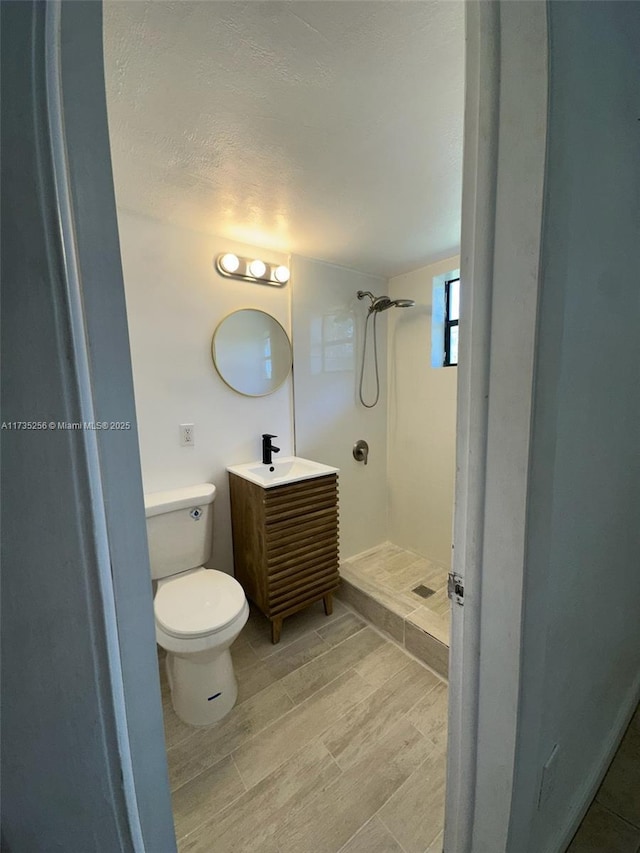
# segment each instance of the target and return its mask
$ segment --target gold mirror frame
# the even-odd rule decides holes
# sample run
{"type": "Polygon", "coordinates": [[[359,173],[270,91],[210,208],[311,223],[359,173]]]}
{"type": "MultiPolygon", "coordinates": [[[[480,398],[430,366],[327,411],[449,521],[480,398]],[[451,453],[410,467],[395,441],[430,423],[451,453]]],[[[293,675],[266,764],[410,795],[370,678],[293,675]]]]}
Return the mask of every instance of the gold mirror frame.
{"type": "Polygon", "coordinates": [[[222,319],[213,333],[211,344],[212,359],[217,372],[224,383],[235,392],[247,397],[262,397],[274,393],[285,383],[292,370],[292,346],[287,332],[278,320],[261,309],[244,308],[232,312],[222,319]],[[236,332],[243,329],[237,323],[243,319],[256,321],[253,328],[245,323],[245,340],[236,332]],[[260,382],[270,383],[267,390],[260,390],[260,382]],[[229,339],[223,341],[220,334],[226,330],[229,339]],[[265,375],[270,371],[278,371],[273,377],[265,375]],[[259,325],[258,320],[263,320],[263,329],[259,325]],[[265,317],[270,322],[264,323],[265,317]],[[224,344],[226,351],[221,350],[224,344]]]}

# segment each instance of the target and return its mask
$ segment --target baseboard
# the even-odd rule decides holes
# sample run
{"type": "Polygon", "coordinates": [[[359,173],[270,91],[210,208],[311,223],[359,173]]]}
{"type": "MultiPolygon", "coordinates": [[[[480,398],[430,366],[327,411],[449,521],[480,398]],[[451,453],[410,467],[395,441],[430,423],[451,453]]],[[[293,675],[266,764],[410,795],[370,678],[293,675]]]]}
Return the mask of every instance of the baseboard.
{"type": "Polygon", "coordinates": [[[546,853],[564,853],[578,829],[602,782],[617,750],[640,700],[640,673],[628,695],[627,701],[623,705],[618,714],[610,736],[607,740],[600,760],[579,791],[569,812],[567,824],[560,832],[556,840],[547,847],[546,853]]]}

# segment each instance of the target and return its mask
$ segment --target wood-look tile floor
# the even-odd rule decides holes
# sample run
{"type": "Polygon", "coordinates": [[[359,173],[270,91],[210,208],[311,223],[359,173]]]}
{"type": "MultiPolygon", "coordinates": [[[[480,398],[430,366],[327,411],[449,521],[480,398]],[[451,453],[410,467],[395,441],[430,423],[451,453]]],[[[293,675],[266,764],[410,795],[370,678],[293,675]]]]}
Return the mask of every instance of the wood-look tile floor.
{"type": "Polygon", "coordinates": [[[640,853],[640,709],[638,707],[595,798],[566,853],[640,853]]]}
{"type": "Polygon", "coordinates": [[[230,714],[216,726],[196,729],[183,724],[173,712],[162,659],[160,667],[168,758],[176,834],[180,853],[366,853],[430,853],[440,849],[443,823],[447,708],[447,684],[396,645],[386,639],[338,601],[332,616],[325,617],[321,602],[284,621],[281,644],[271,645],[269,621],[254,611],[232,651],[239,688],[238,703],[230,714]]]}
{"type": "Polygon", "coordinates": [[[449,646],[450,612],[450,603],[447,596],[447,585],[448,569],[442,565],[388,542],[343,562],[340,569],[342,576],[406,621],[429,633],[442,643],[449,646]],[[435,591],[433,595],[423,598],[412,590],[421,585],[435,591]]]}

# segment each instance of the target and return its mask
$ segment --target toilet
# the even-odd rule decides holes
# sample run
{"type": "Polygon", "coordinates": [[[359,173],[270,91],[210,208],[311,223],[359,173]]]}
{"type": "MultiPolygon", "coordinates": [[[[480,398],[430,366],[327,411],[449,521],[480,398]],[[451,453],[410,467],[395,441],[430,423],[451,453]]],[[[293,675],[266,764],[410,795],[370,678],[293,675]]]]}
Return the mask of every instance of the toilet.
{"type": "Polygon", "coordinates": [[[205,483],[184,488],[145,494],[145,509],[152,579],[158,583],[154,598],[156,642],[167,651],[166,666],[174,711],[183,721],[194,726],[210,725],[222,719],[234,706],[237,696],[237,685],[229,649],[247,622],[250,610],[242,588],[234,578],[224,572],[204,568],[202,564],[210,558],[213,532],[212,524],[213,506],[216,490],[213,484],[205,483]]]}

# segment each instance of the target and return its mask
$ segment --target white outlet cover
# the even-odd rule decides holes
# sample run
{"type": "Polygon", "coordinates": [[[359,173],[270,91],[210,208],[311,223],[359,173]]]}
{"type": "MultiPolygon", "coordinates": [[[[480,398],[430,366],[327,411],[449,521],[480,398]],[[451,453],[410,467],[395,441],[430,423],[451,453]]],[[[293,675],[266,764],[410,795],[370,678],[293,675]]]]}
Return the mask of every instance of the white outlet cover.
{"type": "Polygon", "coordinates": [[[180,434],[180,446],[195,446],[195,439],[194,424],[179,424],[180,434]]]}

